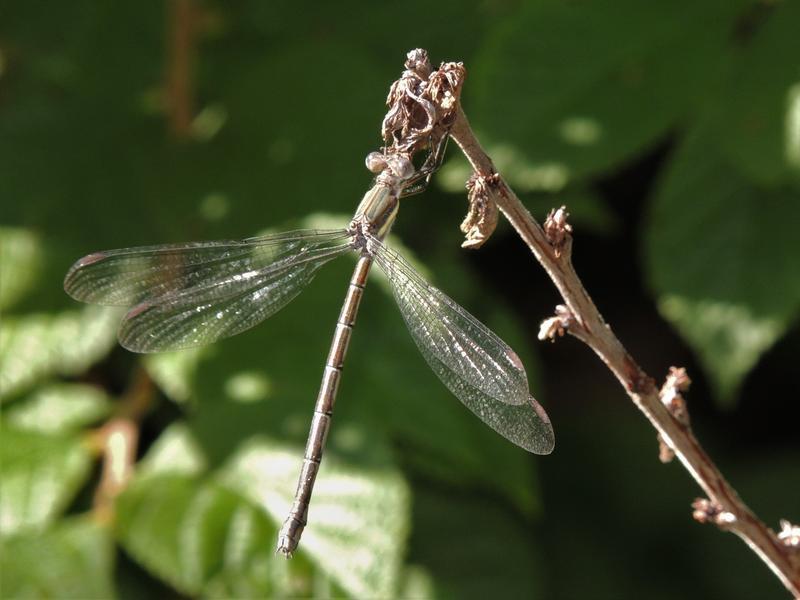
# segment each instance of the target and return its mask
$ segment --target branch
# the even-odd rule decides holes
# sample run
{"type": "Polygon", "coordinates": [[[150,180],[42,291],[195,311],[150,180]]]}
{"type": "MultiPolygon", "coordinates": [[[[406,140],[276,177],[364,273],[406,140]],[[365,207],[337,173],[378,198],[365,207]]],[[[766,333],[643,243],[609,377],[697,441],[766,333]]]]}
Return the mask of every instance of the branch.
{"type": "Polygon", "coordinates": [[[634,403],[656,429],[661,445],[661,456],[664,461],[676,456],[709,498],[694,501],[694,518],[701,522],[713,522],[722,529],[735,533],[765,562],[792,594],[800,598],[800,546],[796,527],[786,522],[782,535],[776,535],[744,504],[696,439],[692,431],[681,392],[687,390],[689,381],[682,369],[673,369],[660,392],[653,378],[643,371],[605,322],[574,269],[571,259],[572,237],[564,207],[550,213],[543,229],[534,219],[495,169],[493,163],[474,136],[463,110],[459,110],[450,132],[475,171],[469,185],[473,194],[477,181],[485,196],[481,201],[494,203],[510,222],[548,274],[563,298],[565,304],[556,308],[556,315],[543,323],[540,338],[554,338],[566,331],[589,346],[613,373],[634,403]]]}
{"type": "Polygon", "coordinates": [[[193,102],[192,69],[194,58],[194,48],[196,24],[196,11],[192,0],[169,0],[169,21],[167,35],[167,41],[169,54],[166,78],[166,105],[169,117],[169,129],[173,139],[184,140],[190,137],[194,109],[193,102]]]}
{"type": "Polygon", "coordinates": [[[95,491],[93,502],[93,514],[101,523],[113,520],[115,499],[127,486],[133,473],[139,440],[140,422],[151,405],[153,397],[153,385],[145,369],[139,368],[130,387],[122,397],[113,416],[89,436],[88,444],[102,457],[102,472],[98,486],[95,491]]]}

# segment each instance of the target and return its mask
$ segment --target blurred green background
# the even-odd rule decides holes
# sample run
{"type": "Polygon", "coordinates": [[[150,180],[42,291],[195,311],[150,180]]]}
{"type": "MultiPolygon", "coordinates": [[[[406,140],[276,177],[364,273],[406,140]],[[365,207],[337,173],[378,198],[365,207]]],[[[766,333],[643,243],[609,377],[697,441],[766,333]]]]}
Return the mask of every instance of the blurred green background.
{"type": "Polygon", "coordinates": [[[432,281],[503,336],[524,357],[534,393],[555,422],[557,448],[550,457],[531,457],[493,433],[453,399],[419,356],[385,285],[375,276],[364,299],[301,552],[289,563],[272,555],[276,531],[294,488],[321,370],[352,262],[332,263],[286,310],[249,332],[198,351],[142,357],[125,352],[114,341],[119,312],[76,305],[61,290],[62,277],[74,259],[97,249],[202,239],[239,238],[274,229],[345,222],[370,182],[363,156],[378,147],[386,93],[412,47],[429,49],[432,60],[462,60],[468,69],[463,107],[499,168],[540,221],[551,207],[567,204],[575,227],[575,265],[608,321],[648,372],[660,380],[670,365],[686,365],[695,383],[687,398],[697,434],[746,502],[774,529],[780,517],[800,520],[797,357],[800,296],[800,3],[795,1],[615,2],[290,2],[280,1],[54,2],[6,0],[0,4],[0,327],[2,597],[104,598],[185,597],[531,598],[783,598],[779,582],[737,538],[691,522],[689,503],[700,492],[679,465],[660,466],[654,433],[596,357],[573,339],[537,344],[537,326],[559,300],[545,275],[505,223],[480,252],[459,249],[467,168],[454,146],[432,189],[405,202],[392,239],[432,281]],[[103,472],[102,431],[131,422],[137,469],[118,494],[103,472]]]}

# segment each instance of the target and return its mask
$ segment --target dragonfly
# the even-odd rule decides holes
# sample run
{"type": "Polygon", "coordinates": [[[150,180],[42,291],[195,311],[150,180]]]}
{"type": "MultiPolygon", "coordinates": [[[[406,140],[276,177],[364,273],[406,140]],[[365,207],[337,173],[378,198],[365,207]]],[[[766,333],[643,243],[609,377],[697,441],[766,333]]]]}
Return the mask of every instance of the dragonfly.
{"type": "Polygon", "coordinates": [[[491,428],[524,450],[537,454],[549,454],[554,446],[554,432],[547,414],[531,395],[524,367],[518,355],[499,337],[441,291],[430,285],[404,258],[383,243],[397,216],[400,200],[425,188],[441,162],[444,147],[440,142],[418,170],[404,155],[372,152],[367,158],[367,167],[377,174],[347,228],[332,230],[299,230],[232,241],[209,241],[128,248],[96,252],[79,259],[66,274],[64,285],[67,294],[82,302],[128,307],[117,332],[120,344],[131,351],[143,353],[170,351],[208,344],[250,329],[288,304],[310,283],[319,269],[328,262],[350,252],[358,256],[335,327],[316,402],[296,492],[289,514],[279,532],[276,551],[289,557],[296,550],[307,521],[313,487],[318,474],[347,350],[370,269],[375,262],[387,277],[406,326],[428,365],[454,396],[491,428]]]}

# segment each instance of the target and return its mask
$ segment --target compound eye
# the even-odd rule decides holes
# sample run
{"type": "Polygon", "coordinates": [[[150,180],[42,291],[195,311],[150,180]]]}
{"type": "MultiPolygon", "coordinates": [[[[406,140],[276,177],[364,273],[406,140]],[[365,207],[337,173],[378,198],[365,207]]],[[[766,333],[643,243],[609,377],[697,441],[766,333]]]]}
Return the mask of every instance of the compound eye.
{"type": "Polygon", "coordinates": [[[379,152],[372,152],[366,156],[365,162],[366,166],[369,171],[375,174],[382,172],[387,166],[387,160],[385,156],[379,152]]]}
{"type": "Polygon", "coordinates": [[[389,165],[394,175],[403,180],[410,179],[414,174],[415,170],[411,161],[403,156],[395,155],[388,158],[389,165]]]}

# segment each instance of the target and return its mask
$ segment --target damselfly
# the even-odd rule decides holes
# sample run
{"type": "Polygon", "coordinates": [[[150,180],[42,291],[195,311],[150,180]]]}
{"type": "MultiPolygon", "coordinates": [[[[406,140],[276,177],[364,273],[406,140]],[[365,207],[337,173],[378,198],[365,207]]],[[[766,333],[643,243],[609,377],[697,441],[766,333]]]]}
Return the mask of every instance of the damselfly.
{"type": "Polygon", "coordinates": [[[65,276],[65,290],[75,299],[90,303],[131,307],[122,320],[118,335],[121,345],[135,352],[160,352],[203,345],[247,330],[281,309],[305,287],[326,262],[352,251],[359,255],[335,329],[319,392],[294,502],[279,535],[277,550],[289,556],[296,549],[307,519],[310,498],[319,467],[347,348],[371,264],[376,262],[391,283],[394,295],[409,331],[431,369],[461,402],[494,430],[522,448],[537,454],[548,454],[554,446],[554,434],[547,415],[530,394],[524,368],[516,353],[501,339],[442,292],[431,286],[400,256],[382,243],[396,218],[400,199],[423,188],[440,159],[442,144],[418,171],[403,156],[372,153],[367,164],[378,175],[359,205],[348,228],[340,230],[302,230],[235,241],[216,241],[139,247],[97,252],[78,260],[65,276]]]}

